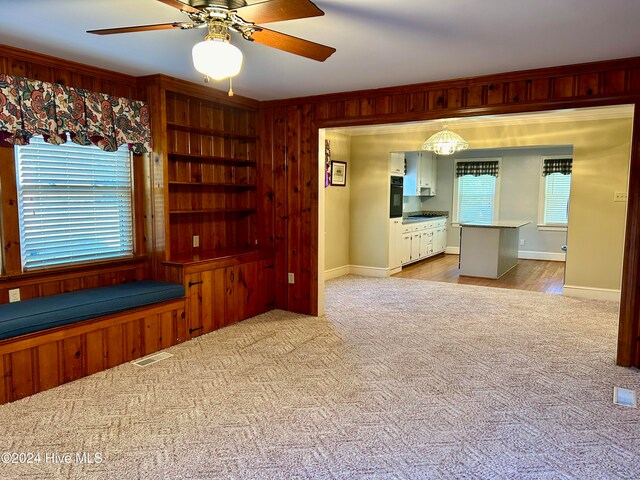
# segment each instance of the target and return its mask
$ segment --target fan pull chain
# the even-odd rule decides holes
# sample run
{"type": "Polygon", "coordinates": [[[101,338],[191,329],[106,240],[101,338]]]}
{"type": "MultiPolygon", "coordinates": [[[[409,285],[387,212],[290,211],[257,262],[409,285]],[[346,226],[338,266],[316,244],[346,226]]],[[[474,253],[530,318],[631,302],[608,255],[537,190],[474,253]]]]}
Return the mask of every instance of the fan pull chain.
{"type": "Polygon", "coordinates": [[[232,81],[232,77],[229,77],[229,87],[228,96],[230,97],[234,96],[232,81]]]}

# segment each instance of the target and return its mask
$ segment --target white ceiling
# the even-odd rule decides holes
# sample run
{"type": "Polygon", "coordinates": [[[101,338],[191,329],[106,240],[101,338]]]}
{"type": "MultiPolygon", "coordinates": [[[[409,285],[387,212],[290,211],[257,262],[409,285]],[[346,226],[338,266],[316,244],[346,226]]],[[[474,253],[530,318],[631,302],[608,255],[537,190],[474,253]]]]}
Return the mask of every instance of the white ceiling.
{"type": "MultiPolygon", "coordinates": [[[[245,59],[243,70],[234,81],[235,93],[261,100],[283,98],[432,81],[510,71],[635,56],[640,56],[640,0],[445,0],[314,0],[327,15],[321,17],[268,24],[269,28],[335,47],[338,51],[325,62],[321,63],[236,38],[232,41],[244,51],[245,59]]],[[[85,30],[189,20],[182,13],[155,0],[26,0],[5,2],[0,21],[0,43],[6,44],[135,75],[161,73],[196,82],[203,81],[191,64],[191,47],[202,38],[202,31],[159,31],[106,36],[88,35],[85,30]]],[[[226,81],[211,86],[226,90],[226,81]]]]}

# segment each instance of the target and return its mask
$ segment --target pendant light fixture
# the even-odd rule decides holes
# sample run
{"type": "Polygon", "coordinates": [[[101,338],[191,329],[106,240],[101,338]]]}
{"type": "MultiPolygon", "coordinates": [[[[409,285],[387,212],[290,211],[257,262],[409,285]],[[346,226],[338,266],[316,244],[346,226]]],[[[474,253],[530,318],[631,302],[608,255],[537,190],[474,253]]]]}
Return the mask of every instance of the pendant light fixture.
{"type": "Polygon", "coordinates": [[[203,41],[198,43],[193,47],[192,52],[193,61],[195,69],[206,76],[215,80],[220,80],[238,75],[242,66],[243,56],[242,52],[236,47],[230,44],[230,37],[227,26],[222,22],[213,21],[208,24],[209,32],[203,41]]]}
{"type": "Polygon", "coordinates": [[[456,152],[467,149],[469,145],[461,136],[453,132],[449,131],[446,124],[443,129],[430,137],[422,146],[423,150],[431,151],[439,155],[450,155],[456,152]]]}

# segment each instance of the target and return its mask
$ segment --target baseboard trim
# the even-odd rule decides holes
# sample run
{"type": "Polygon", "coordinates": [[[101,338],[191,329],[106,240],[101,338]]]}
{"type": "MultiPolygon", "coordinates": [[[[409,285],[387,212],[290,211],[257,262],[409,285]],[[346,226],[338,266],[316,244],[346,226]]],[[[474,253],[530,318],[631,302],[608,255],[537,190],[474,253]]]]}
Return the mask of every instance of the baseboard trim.
{"type": "Polygon", "coordinates": [[[599,300],[616,301],[620,301],[621,295],[620,290],[606,289],[587,287],[564,285],[563,290],[563,295],[566,296],[580,298],[586,298],[599,300]]]}
{"type": "Polygon", "coordinates": [[[388,275],[389,269],[385,268],[364,266],[350,265],[349,270],[350,274],[357,275],[373,277],[386,278],[388,275]]]}
{"type": "Polygon", "coordinates": [[[460,247],[451,246],[447,246],[444,253],[447,254],[452,254],[459,255],[460,251],[460,247]]]}
{"type": "Polygon", "coordinates": [[[566,254],[561,252],[547,252],[529,251],[519,250],[518,254],[518,258],[523,259],[537,260],[556,261],[564,262],[566,259],[566,254]]]}
{"type": "Polygon", "coordinates": [[[326,270],[325,269],[324,276],[324,281],[328,280],[342,276],[347,275],[350,273],[350,268],[349,264],[344,266],[338,267],[332,269],[326,270]]]}

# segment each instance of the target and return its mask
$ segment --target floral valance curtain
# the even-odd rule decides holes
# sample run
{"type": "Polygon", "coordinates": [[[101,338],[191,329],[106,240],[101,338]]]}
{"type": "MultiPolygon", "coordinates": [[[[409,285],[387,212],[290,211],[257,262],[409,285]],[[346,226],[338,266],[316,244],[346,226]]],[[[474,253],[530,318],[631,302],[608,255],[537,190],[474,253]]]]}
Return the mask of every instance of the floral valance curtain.
{"type": "Polygon", "coordinates": [[[483,175],[489,175],[497,177],[499,173],[499,161],[476,161],[470,162],[457,162],[456,167],[456,177],[460,177],[466,175],[480,176],[483,175]]]}
{"type": "Polygon", "coordinates": [[[41,134],[48,143],[57,144],[65,143],[68,135],[73,142],[82,145],[93,144],[106,151],[114,151],[126,143],[134,153],[143,153],[151,151],[151,137],[149,111],[148,106],[143,102],[122,98],[61,85],[4,74],[0,74],[0,145],[7,146],[28,144],[31,137],[41,134]]]}
{"type": "Polygon", "coordinates": [[[560,173],[566,175],[570,175],[572,172],[572,158],[562,158],[560,159],[544,159],[543,168],[543,176],[547,176],[554,173],[560,173]]]}

